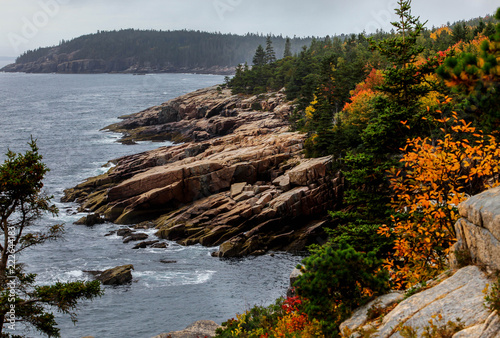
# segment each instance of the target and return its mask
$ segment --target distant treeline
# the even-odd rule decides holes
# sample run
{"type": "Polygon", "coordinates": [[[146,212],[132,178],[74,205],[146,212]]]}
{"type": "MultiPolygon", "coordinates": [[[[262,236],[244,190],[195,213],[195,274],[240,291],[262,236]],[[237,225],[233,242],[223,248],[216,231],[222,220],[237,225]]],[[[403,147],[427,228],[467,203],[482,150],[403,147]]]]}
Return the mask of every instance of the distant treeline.
{"type": "MultiPolygon", "coordinates": [[[[28,51],[17,58],[15,63],[24,63],[35,62],[47,56],[55,54],[59,55],[64,54],[71,55],[71,60],[98,59],[109,61],[132,58],[140,65],[153,66],[165,66],[182,68],[189,67],[232,67],[245,62],[251,63],[255,51],[259,44],[265,45],[267,35],[249,33],[245,35],[225,34],[186,30],[172,31],[142,30],[126,29],[117,31],[101,31],[94,34],[85,35],[68,41],[61,41],[59,45],[54,47],[46,47],[28,51]]],[[[270,35],[278,58],[282,58],[285,47],[286,37],[270,35]]],[[[310,44],[313,38],[299,38],[290,38],[292,53],[298,53],[302,47],[310,44]]]]}

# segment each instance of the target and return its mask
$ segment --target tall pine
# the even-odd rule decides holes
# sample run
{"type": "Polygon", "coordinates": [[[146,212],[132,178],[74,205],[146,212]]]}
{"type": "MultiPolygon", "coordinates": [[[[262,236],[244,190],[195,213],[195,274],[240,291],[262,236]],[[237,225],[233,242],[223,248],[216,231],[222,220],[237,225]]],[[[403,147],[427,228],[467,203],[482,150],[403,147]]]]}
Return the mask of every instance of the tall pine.
{"type": "Polygon", "coordinates": [[[432,90],[432,86],[426,81],[426,76],[434,71],[433,65],[427,64],[417,65],[416,61],[419,54],[423,51],[424,47],[418,44],[417,40],[420,35],[424,25],[419,22],[419,17],[414,17],[411,13],[411,0],[398,0],[399,7],[395,10],[400,20],[392,23],[396,30],[396,36],[379,41],[371,40],[372,46],[388,59],[389,65],[384,72],[384,82],[378,89],[384,93],[386,97],[380,97],[375,104],[376,115],[372,117],[363,135],[364,144],[373,151],[381,153],[397,152],[408,136],[408,131],[399,121],[408,121],[415,132],[419,131],[418,126],[421,122],[420,107],[419,100],[432,90]]]}
{"type": "Polygon", "coordinates": [[[285,42],[285,46],[284,51],[283,58],[290,57],[292,56],[291,47],[291,42],[289,37],[287,37],[285,42]]]}
{"type": "Polygon", "coordinates": [[[276,55],[273,47],[272,44],[271,36],[269,34],[266,39],[266,43],[265,58],[266,63],[268,64],[272,63],[276,61],[276,55]]]}

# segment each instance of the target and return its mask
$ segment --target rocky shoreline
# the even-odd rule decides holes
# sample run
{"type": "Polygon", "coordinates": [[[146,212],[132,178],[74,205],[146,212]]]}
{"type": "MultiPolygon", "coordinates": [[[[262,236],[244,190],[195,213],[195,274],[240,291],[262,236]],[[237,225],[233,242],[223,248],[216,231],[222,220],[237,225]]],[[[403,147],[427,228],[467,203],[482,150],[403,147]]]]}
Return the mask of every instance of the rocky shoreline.
{"type": "Polygon", "coordinates": [[[73,59],[71,55],[53,55],[48,58],[43,58],[36,61],[23,63],[12,63],[0,69],[0,72],[44,73],[75,74],[90,74],[113,73],[134,74],[139,75],[157,73],[189,73],[202,74],[233,75],[235,72],[235,67],[220,66],[206,67],[180,67],[166,66],[156,67],[141,65],[133,58],[116,61],[108,61],[100,59],[73,59]]]}
{"type": "Polygon", "coordinates": [[[330,172],[332,158],[305,159],[302,152],[306,135],[290,131],[288,119],[293,107],[282,92],[249,97],[231,94],[229,90],[215,86],[196,91],[135,114],[124,117],[124,121],[106,128],[124,134],[123,142],[132,143],[138,140],[170,140],[183,143],[113,160],[115,166],[106,174],[92,178],[65,192],[63,202],[76,201],[81,205],[81,210],[94,213],[108,221],[120,224],[131,224],[147,221],[155,223],[158,238],[173,240],[183,245],[200,244],[211,247],[219,246],[213,256],[234,257],[263,254],[269,251],[301,252],[307,246],[325,240],[323,228],[328,223],[327,210],[333,209],[341,191],[342,181],[330,172]]]}

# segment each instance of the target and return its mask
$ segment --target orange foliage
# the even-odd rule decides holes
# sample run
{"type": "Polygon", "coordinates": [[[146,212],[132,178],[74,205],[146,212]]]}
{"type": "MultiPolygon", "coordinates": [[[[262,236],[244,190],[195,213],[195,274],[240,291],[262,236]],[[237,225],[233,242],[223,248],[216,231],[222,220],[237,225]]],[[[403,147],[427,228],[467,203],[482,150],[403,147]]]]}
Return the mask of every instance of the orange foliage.
{"type": "Polygon", "coordinates": [[[356,88],[350,92],[351,95],[350,102],[346,103],[340,116],[344,123],[357,125],[366,122],[368,114],[373,110],[369,103],[372,98],[377,94],[376,88],[384,83],[383,74],[380,70],[372,69],[372,70],[364,81],[356,85],[356,88]]]}
{"type": "Polygon", "coordinates": [[[320,324],[316,321],[310,321],[306,313],[301,313],[297,311],[292,312],[288,313],[279,319],[277,324],[272,330],[271,335],[265,337],[301,337],[305,338],[320,337],[325,337],[320,333],[321,331],[320,324]]]}
{"type": "Polygon", "coordinates": [[[377,87],[382,85],[384,81],[383,75],[382,71],[373,68],[364,81],[356,85],[355,89],[350,92],[352,98],[356,97],[360,92],[365,91],[375,91],[377,87]]]}
{"type": "Polygon", "coordinates": [[[299,307],[302,302],[300,298],[298,296],[292,297],[286,299],[282,307],[286,314],[278,319],[276,326],[272,330],[271,335],[267,334],[261,335],[261,338],[274,337],[307,337],[305,338],[314,337],[323,337],[319,323],[313,319],[313,321],[309,320],[308,315],[300,311],[299,307]]]}
{"type": "Polygon", "coordinates": [[[405,167],[401,170],[394,169],[390,172],[391,178],[391,185],[395,193],[391,204],[397,214],[392,217],[392,224],[379,227],[379,234],[395,237],[394,255],[385,262],[386,266],[393,274],[393,278],[398,288],[408,287],[416,283],[425,281],[435,276],[444,268],[449,250],[455,240],[454,224],[458,218],[457,205],[468,197],[467,192],[476,192],[489,187],[488,183],[493,177],[497,183],[499,169],[500,149],[494,136],[484,134],[463,120],[457,121],[457,116],[453,112],[453,118],[446,118],[435,120],[440,124],[445,135],[442,139],[434,140],[418,137],[407,141],[401,161],[405,167]]]}

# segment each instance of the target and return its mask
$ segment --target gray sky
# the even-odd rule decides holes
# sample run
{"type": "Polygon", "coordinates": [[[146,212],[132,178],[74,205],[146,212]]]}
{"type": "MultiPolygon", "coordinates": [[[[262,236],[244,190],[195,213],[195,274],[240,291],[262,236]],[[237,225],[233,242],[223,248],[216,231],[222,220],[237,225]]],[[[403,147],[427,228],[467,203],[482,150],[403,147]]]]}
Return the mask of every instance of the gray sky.
{"type": "MultiPolygon", "coordinates": [[[[65,40],[102,30],[110,30],[126,28],[166,30],[190,29],[214,32],[244,34],[248,32],[289,36],[322,36],[346,33],[372,32],[379,28],[387,31],[392,28],[389,22],[394,19],[395,0],[207,0],[0,0],[0,56],[16,56],[29,49],[58,44],[61,39],[65,40]]],[[[447,23],[494,13],[500,4],[498,0],[414,0],[412,4],[413,14],[421,17],[421,21],[429,20],[426,27],[438,26],[447,23]]]]}

